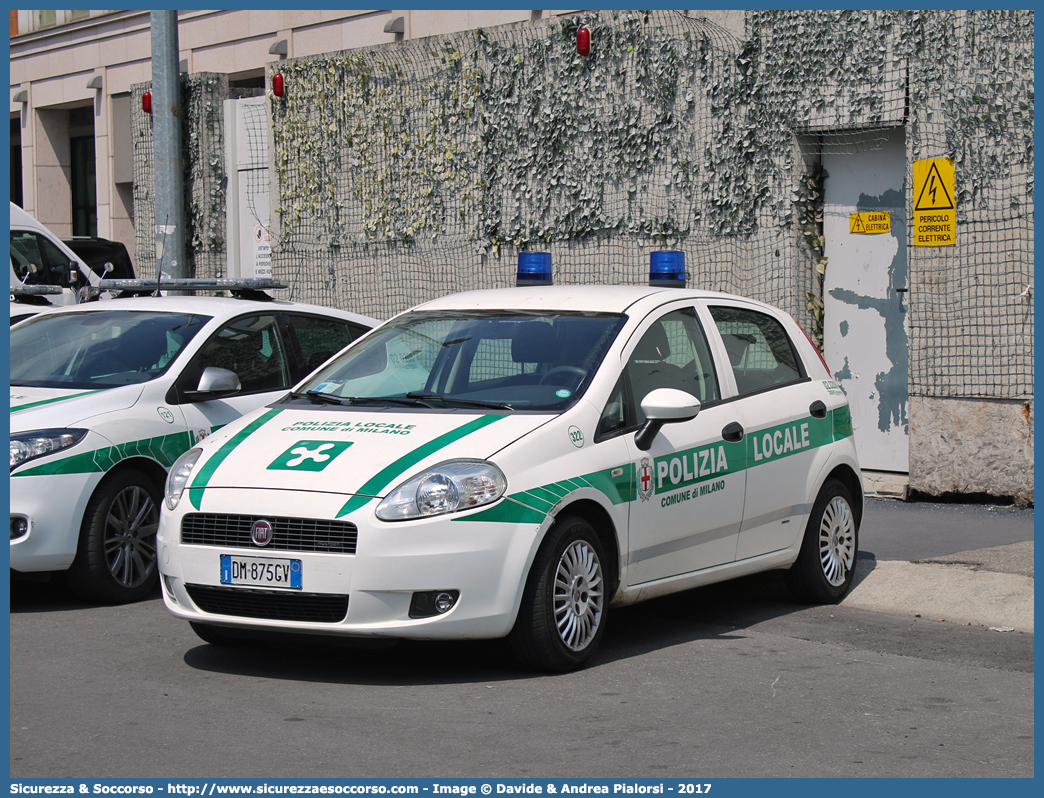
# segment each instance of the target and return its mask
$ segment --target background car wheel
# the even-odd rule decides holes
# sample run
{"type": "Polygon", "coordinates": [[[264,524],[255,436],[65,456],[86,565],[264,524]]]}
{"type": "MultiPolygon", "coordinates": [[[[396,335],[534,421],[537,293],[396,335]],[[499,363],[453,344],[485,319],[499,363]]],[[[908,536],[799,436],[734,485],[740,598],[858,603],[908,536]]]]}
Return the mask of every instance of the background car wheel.
{"type": "Polygon", "coordinates": [[[155,541],[159,516],[160,491],[152,480],[140,472],[126,470],[109,474],[101,482],[88,504],[82,523],[77,556],[69,572],[70,585],[88,600],[117,604],[140,600],[154,588],[158,575],[155,541]]]}
{"type": "Polygon", "coordinates": [[[797,599],[813,603],[837,603],[847,594],[852,584],[858,549],[858,521],[853,509],[853,502],[848,488],[838,480],[830,479],[824,485],[816,500],[805,531],[798,559],[785,574],[788,587],[797,599]]]}
{"type": "Polygon", "coordinates": [[[581,668],[597,649],[605,628],[608,601],[604,568],[605,556],[599,539],[589,523],[579,517],[565,516],[557,520],[538,552],[528,578],[517,620],[510,636],[511,645],[518,659],[526,666],[543,671],[564,672],[581,668]]]}

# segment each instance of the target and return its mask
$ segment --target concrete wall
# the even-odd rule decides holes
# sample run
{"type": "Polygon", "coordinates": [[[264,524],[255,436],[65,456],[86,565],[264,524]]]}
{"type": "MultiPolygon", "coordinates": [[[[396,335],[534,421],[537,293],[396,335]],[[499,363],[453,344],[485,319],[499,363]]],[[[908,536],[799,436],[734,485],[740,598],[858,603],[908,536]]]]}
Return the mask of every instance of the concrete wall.
{"type": "Polygon", "coordinates": [[[1011,498],[1020,505],[1031,505],[1034,500],[1034,443],[1033,402],[972,399],[946,399],[910,397],[910,490],[938,497],[950,493],[979,493],[1011,498]]]}

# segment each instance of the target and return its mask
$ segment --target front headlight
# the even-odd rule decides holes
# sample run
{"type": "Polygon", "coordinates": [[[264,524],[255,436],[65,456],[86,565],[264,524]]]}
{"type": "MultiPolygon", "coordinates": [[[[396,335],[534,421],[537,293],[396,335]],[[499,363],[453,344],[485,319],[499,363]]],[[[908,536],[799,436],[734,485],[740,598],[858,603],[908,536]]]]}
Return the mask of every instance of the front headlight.
{"type": "Polygon", "coordinates": [[[377,518],[387,521],[405,520],[450,513],[491,503],[499,499],[506,490],[506,478],[497,466],[485,460],[460,459],[443,462],[415,475],[398,486],[381,502],[376,511],[377,518]]]}
{"type": "Polygon", "coordinates": [[[73,446],[81,441],[86,436],[88,429],[50,429],[38,430],[20,433],[12,433],[10,437],[10,466],[11,470],[28,461],[73,446]]]}
{"type": "Polygon", "coordinates": [[[195,465],[202,453],[202,448],[193,448],[184,453],[173,465],[168,473],[165,485],[165,494],[164,498],[166,507],[170,510],[174,510],[177,506],[191,476],[195,465]]]}

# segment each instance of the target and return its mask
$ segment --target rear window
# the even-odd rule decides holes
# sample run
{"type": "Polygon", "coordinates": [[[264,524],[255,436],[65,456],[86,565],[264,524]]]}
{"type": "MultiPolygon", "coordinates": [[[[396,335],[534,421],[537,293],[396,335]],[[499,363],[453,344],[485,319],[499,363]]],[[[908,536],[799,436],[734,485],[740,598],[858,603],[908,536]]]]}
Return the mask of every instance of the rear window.
{"type": "Polygon", "coordinates": [[[740,395],[746,394],[796,381],[804,377],[805,373],[791,341],[781,323],[770,315],[744,308],[720,306],[709,308],[725,345],[740,395]]]}

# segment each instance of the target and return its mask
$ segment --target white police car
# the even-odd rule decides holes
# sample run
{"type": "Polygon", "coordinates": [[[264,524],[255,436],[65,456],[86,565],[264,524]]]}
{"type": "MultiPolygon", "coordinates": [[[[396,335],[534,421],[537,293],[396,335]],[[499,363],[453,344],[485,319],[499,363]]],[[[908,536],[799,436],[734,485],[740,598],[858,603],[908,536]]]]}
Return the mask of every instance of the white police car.
{"type": "MultiPolygon", "coordinates": [[[[242,414],[269,403],[378,322],[363,316],[326,308],[272,300],[259,289],[285,287],[285,282],[250,280],[164,281],[163,289],[230,290],[240,297],[184,296],[121,298],[51,310],[12,326],[10,334],[10,522],[10,564],[14,573],[67,570],[71,583],[89,598],[107,602],[135,601],[153,588],[157,579],[155,537],[166,469],[190,447],[242,414]]],[[[112,290],[156,290],[155,281],[107,281],[112,290]]]]}
{"type": "MultiPolygon", "coordinates": [[[[811,342],[789,315],[762,303],[726,294],[658,286],[531,287],[463,293],[427,302],[386,322],[280,400],[229,425],[183,455],[169,472],[158,542],[165,605],[211,644],[227,643],[260,630],[413,639],[494,638],[508,636],[522,661],[541,670],[578,668],[593,654],[605,629],[608,608],[768,569],[786,569],[790,585],[803,599],[836,603],[851,586],[863,500],[849,406],[811,342]]],[[[685,272],[681,253],[655,253],[653,270],[674,269],[671,285],[685,272]]],[[[519,280],[533,274],[528,253],[519,280]]]]}

